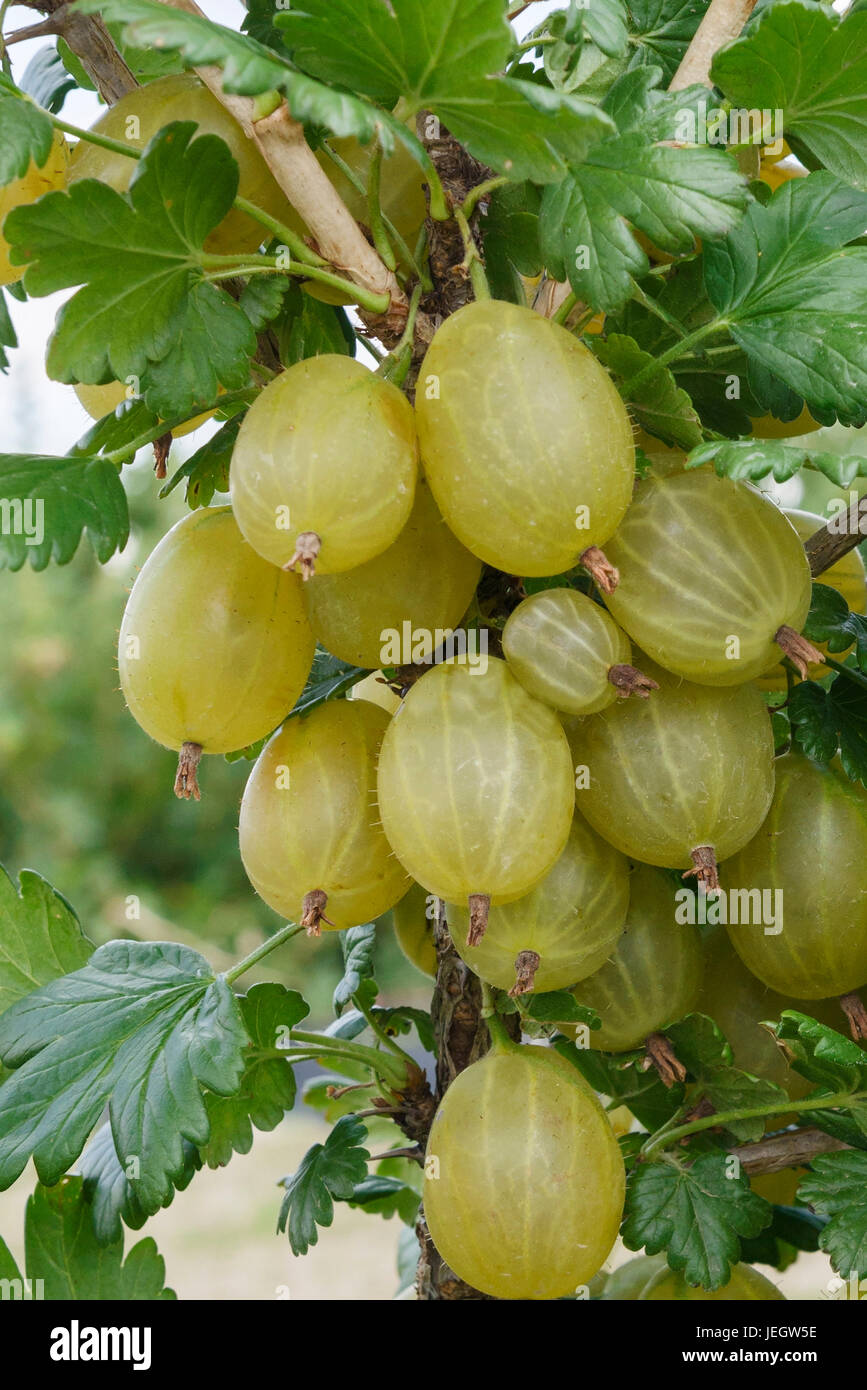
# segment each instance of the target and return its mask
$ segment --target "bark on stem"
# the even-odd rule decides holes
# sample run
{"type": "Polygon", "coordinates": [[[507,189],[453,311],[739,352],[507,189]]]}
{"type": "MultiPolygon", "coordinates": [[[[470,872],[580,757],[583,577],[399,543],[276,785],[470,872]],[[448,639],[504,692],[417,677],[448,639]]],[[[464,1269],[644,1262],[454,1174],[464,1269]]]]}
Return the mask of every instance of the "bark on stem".
{"type": "Polygon", "coordinates": [[[804,545],[813,578],[818,577],[858,545],[864,539],[865,533],[860,528],[863,523],[867,532],[867,499],[858,499],[848,511],[844,523],[841,514],[830,519],[826,525],[809,537],[804,545]]]}
{"type": "Polygon", "coordinates": [[[731,1152],[739,1161],[743,1170],[748,1176],[778,1172],[791,1167],[805,1166],[818,1155],[845,1149],[849,1146],[817,1128],[812,1127],[786,1132],[735,1148],[731,1152]]]}
{"type": "Polygon", "coordinates": [[[737,38],[755,6],[757,0],[712,0],[670,84],[669,91],[679,91],[697,83],[711,88],[710,69],[715,53],[726,44],[737,38]]]}
{"type": "MultiPolygon", "coordinates": [[[[355,283],[375,293],[390,295],[392,303],[389,313],[396,324],[406,318],[407,301],[396,278],[366,239],[316,159],[304,136],[303,126],[292,118],[285,103],[265,119],[254,123],[252,98],[224,92],[222,85],[222,74],[219,68],[208,66],[195,69],[199,76],[258,146],[275,179],[315,239],[321,255],[355,283]]],[[[171,7],[198,15],[203,13],[194,0],[162,0],[171,7]]]]}
{"type": "Polygon", "coordinates": [[[70,9],[65,0],[43,0],[32,6],[48,16],[52,25],[52,31],[62,36],[79,59],[87,74],[96,85],[100,95],[111,105],[140,85],[117,49],[102,19],[97,15],[87,16],[70,9]]]}

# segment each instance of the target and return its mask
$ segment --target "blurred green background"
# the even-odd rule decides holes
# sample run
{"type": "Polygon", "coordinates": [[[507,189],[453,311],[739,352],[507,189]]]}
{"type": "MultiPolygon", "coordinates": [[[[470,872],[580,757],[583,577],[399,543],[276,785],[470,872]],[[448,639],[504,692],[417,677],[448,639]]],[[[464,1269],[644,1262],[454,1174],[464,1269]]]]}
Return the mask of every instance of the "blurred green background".
{"type": "MultiPolygon", "coordinates": [[[[23,866],[37,870],[72,902],[88,935],[98,943],[119,936],[180,940],[201,950],[219,968],[246,954],[283,922],[252,892],[238,854],[237,821],[240,799],[251,764],[207,757],[200,772],[201,803],[177,801],[172,790],[175,755],[149,740],[127,712],[117,683],[116,638],[128,591],[142,563],[169,526],[186,511],[180,488],[162,502],[147,458],[125,472],[134,527],[125,552],[100,568],[85,541],[68,567],[0,574],[2,653],[0,668],[0,860],[14,876],[23,866]]],[[[343,970],[337,934],[327,932],[316,942],[299,936],[268,960],[262,973],[301,990],[310,1003],[316,1024],[331,1018],[331,994],[343,970]]],[[[377,976],[387,1001],[426,1004],[430,993],[424,978],[404,959],[385,923],[378,934],[377,976]]]]}

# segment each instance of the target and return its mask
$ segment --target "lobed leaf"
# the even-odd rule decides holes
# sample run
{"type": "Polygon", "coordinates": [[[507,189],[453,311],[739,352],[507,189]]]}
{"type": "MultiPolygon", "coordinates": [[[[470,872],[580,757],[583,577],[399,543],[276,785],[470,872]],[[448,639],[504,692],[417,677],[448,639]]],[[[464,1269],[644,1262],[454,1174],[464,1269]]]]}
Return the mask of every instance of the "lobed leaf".
{"type": "Polygon", "coordinates": [[[50,1186],[58,1181],[79,1156],[107,1103],[117,1152],[125,1168],[137,1160],[138,1198],[144,1210],[155,1211],[167,1201],[174,1179],[185,1170],[183,1139],[204,1146],[210,1134],[202,1087],[226,1096],[238,1090],[244,1067],[243,1051],[248,1042],[238,1001],[223,977],[215,977],[204,958],[189,948],[169,943],[116,942],[98,948],[84,967],[29,994],[0,1016],[0,1058],[14,1073],[0,1086],[0,1189],[10,1186],[32,1156],[41,1181],[50,1186]]]}
{"type": "Polygon", "coordinates": [[[36,455],[0,455],[0,567],[18,571],[28,559],[33,569],[42,571],[52,559],[62,566],[72,559],[85,532],[100,563],[105,563],[117,551],[124,550],[129,534],[129,514],[125,491],[115,466],[107,459],[90,457],[58,458],[36,455]]]}
{"type": "Polygon", "coordinates": [[[301,1255],[318,1242],[318,1228],[332,1225],[335,1200],[350,1200],[356,1188],[367,1176],[366,1164],[370,1155],[363,1145],[367,1132],[363,1123],[350,1114],[338,1120],[324,1144],[317,1143],[308,1150],[294,1175],[284,1178],[281,1185],[286,1189],[278,1219],[278,1231],[288,1233],[292,1254],[301,1255]]]}

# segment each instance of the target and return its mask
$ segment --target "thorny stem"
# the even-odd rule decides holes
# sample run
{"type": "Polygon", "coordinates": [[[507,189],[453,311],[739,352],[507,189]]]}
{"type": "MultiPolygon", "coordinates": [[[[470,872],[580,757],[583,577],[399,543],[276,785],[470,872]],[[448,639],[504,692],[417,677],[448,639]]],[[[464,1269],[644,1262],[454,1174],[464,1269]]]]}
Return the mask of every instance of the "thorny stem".
{"type": "Polygon", "coordinates": [[[224,977],[230,985],[244,973],[273,951],[301,932],[303,928],[293,923],[289,923],[262,943],[225,973],[224,977]]]}
{"type": "Polygon", "coordinates": [[[642,1158],[648,1159],[663,1147],[667,1147],[693,1134],[717,1127],[725,1128],[731,1123],[739,1120],[791,1113],[794,1107],[798,1112],[848,1107],[857,1102],[867,1099],[867,1092],[844,1092],[793,1103],[791,1098],[765,1106],[747,1107],[726,1112],[717,1112],[712,1115],[700,1118],[672,1129],[662,1130],[651,1136],[641,1149],[642,1158]]]}

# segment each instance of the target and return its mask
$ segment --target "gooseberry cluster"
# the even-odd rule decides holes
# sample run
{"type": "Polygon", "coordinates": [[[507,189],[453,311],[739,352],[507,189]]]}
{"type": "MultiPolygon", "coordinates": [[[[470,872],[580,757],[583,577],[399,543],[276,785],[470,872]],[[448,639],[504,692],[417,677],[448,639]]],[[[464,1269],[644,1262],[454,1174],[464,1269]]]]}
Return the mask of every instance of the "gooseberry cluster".
{"type": "MultiPolygon", "coordinates": [[[[316,933],[372,920],[392,909],[400,941],[424,971],[436,973],[430,904],[442,899],[458,953],[484,982],[515,997],[567,988],[602,1019],[588,1045],[614,1053],[634,1049],[701,1003],[718,1020],[749,1069],[775,1075],[775,1050],[758,1026],[765,1007],[849,993],[867,981],[867,899],[856,868],[867,844],[867,797],[837,772],[792,753],[775,760],[770,718],[755,678],[772,682],[785,655],[802,666],[822,658],[801,636],[812,584],[798,525],[752,486],[667,464],[634,486],[633,426],[606,372],[575,336],[528,309],[495,300],[471,303],[443,322],[420,369],[414,409],[400,389],[356,360],[330,354],[298,362],[263,389],[242,424],[231,466],[232,506],[195,512],[169,532],[143,568],[129,601],[120,636],[120,677],[130,710],[153,738],[180,752],[178,793],[197,796],[196,761],[271,736],[251,772],[240,810],[240,852],[251,883],[271,908],[316,933]],[[707,941],[675,915],[673,869],[713,894],[721,884],[729,888],[785,891],[785,928],[778,935],[738,926],[707,941]],[[317,642],[334,656],[380,675],[371,699],[334,700],[287,719],[306,683],[317,642]],[[473,661],[448,646],[460,622],[484,640],[473,661]],[[518,593],[504,622],[489,598],[500,578],[518,593]],[[397,663],[385,644],[408,631],[414,649],[397,663]]],[[[458,1076],[441,1103],[429,1139],[424,1201],[429,1230],[442,1254],[464,1279],[495,1297],[553,1298],[591,1280],[609,1252],[622,1209],[624,1170],[611,1126],[588,1084],[559,1054],[496,1038],[492,1053],[458,1076]],[[541,1168],[567,1175],[568,1201],[537,1179],[541,1168]]],[[[694,1297],[660,1270],[641,1298],[694,1297]]],[[[732,1297],[777,1297],[748,1269],[732,1297]]]]}

